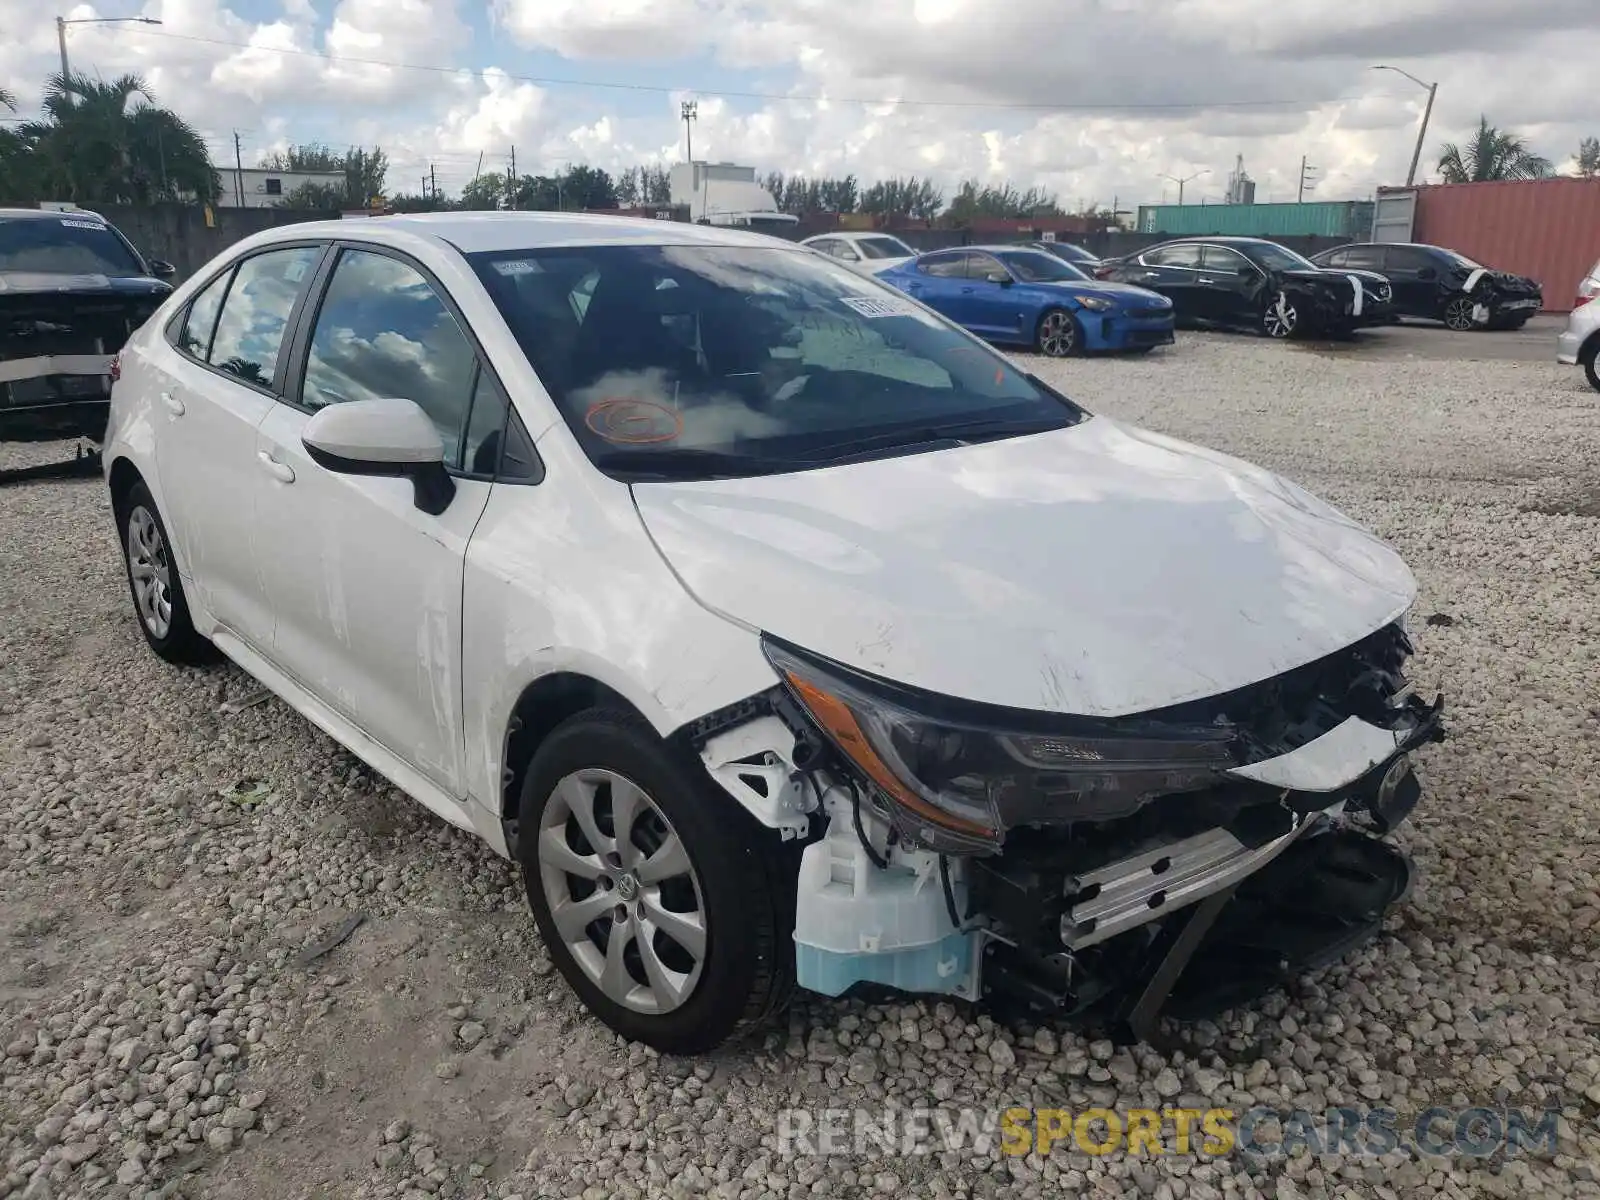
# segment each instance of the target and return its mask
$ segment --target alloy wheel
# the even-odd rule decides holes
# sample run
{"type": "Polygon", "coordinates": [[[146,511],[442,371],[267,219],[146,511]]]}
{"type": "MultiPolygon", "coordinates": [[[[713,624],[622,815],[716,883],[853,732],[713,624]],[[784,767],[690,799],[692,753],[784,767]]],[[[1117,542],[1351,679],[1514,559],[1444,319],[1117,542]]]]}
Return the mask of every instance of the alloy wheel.
{"type": "Polygon", "coordinates": [[[1077,344],[1077,334],[1076,327],[1070,315],[1061,311],[1053,311],[1045,315],[1041,323],[1039,335],[1039,346],[1042,353],[1052,357],[1066,357],[1072,354],[1077,344]]]}
{"type": "Polygon", "coordinates": [[[1444,312],[1444,322],[1447,327],[1455,331],[1470,331],[1474,325],[1472,300],[1466,297],[1459,297],[1449,302],[1444,312]]]}
{"type": "Polygon", "coordinates": [[[170,558],[160,528],[149,510],[142,505],[134,508],[129,517],[127,527],[127,560],[138,612],[153,637],[164,639],[172,629],[172,587],[170,558]]]}
{"type": "Polygon", "coordinates": [[[1263,327],[1269,337],[1280,339],[1291,337],[1298,326],[1298,312],[1284,293],[1280,292],[1265,313],[1263,327]]]}
{"type": "Polygon", "coordinates": [[[552,920],[567,950],[587,977],[613,1002],[636,1012],[657,1015],[673,1011],[691,999],[706,959],[708,933],[702,887],[681,838],[646,791],[614,771],[591,767],[561,778],[544,808],[536,849],[542,886],[552,920]]]}

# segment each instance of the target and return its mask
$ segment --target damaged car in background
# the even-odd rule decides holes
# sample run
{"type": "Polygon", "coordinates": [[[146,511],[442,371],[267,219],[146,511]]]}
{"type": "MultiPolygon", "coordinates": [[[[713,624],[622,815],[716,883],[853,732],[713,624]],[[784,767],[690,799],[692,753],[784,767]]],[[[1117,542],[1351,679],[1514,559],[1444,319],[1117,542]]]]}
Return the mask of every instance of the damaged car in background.
{"type": "Polygon", "coordinates": [[[1361,270],[1381,273],[1392,284],[1394,313],[1398,316],[1441,321],[1451,330],[1518,329],[1540,311],[1543,302],[1541,285],[1534,279],[1489,268],[1453,250],[1435,245],[1396,243],[1357,243],[1331,249],[1314,256],[1312,262],[1331,270],[1361,270]]]}
{"type": "Polygon", "coordinates": [[[1241,237],[1197,237],[1164,242],[1120,259],[1104,260],[1094,266],[1095,277],[1135,285],[1163,294],[1172,302],[1179,325],[1252,331],[1280,339],[1307,335],[1344,336],[1362,328],[1393,323],[1392,286],[1382,274],[1358,270],[1339,271],[1321,267],[1286,247],[1265,239],[1241,237]]]}
{"type": "MultiPolygon", "coordinates": [[[[169,263],[147,262],[115,228],[92,211],[71,209],[0,209],[0,442],[36,442],[78,438],[98,445],[106,426],[114,357],[130,333],[152,313],[173,289],[164,279],[174,273],[169,263]]],[[[1,474],[0,479],[47,473],[37,468],[1,474]]]]}
{"type": "Polygon", "coordinates": [[[704,1051],[777,1013],[795,985],[833,997],[872,985],[1110,1022],[1127,1038],[1148,1037],[1160,1016],[1214,1013],[1361,946],[1408,891],[1412,866],[1390,837],[1419,799],[1415,752],[1441,735],[1440,710],[1407,681],[1413,577],[1391,548],[1297,486],[1245,462],[1094,414],[933,312],[819,254],[735,230],[596,216],[500,213],[303,224],[250,237],[200,272],[127,345],[104,460],[137,621],[153,651],[177,663],[219,650],[404,791],[520,864],[534,916],[554,963],[588,1007],[621,1035],[679,1054],[704,1051]]]}

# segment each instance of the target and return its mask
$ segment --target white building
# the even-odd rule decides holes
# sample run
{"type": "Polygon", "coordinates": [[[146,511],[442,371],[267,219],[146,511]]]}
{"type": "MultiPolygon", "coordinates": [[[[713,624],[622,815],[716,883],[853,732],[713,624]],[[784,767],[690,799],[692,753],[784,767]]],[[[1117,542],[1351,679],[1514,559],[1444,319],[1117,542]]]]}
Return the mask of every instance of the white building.
{"type": "Polygon", "coordinates": [[[220,169],[222,188],[217,207],[263,208],[275,206],[303,185],[310,184],[333,187],[343,191],[346,185],[346,174],[342,171],[281,171],[264,168],[220,169]]]}
{"type": "Polygon", "coordinates": [[[742,226],[758,230],[798,224],[798,217],[780,212],[775,198],[757,183],[754,168],[730,163],[679,163],[671,169],[669,180],[672,205],[688,205],[691,221],[726,226],[742,226]]]}

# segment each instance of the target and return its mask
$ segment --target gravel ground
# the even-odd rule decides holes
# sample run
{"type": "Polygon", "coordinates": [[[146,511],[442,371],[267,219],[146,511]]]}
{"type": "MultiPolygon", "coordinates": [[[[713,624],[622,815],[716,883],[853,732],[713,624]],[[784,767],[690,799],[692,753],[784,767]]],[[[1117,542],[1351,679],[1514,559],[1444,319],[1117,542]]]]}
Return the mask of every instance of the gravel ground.
{"type": "MultiPolygon", "coordinates": [[[[148,654],[135,628],[101,485],[52,481],[0,492],[0,986],[0,1196],[412,1197],[949,1196],[1600,1196],[1600,898],[1594,874],[1600,807],[1600,411],[1576,374],[1548,363],[1372,361],[1355,349],[1306,348],[1183,334],[1175,348],[1143,359],[1034,364],[1090,407],[1239,454],[1286,473],[1390,537],[1419,575],[1419,683],[1447,688],[1453,741],[1423,754],[1427,796],[1404,835],[1422,879],[1382,942],[1256,1006],[1183,1030],[1185,1051],[1117,1050],[1068,1030],[1002,1026],[955,1004],[798,1002],[784,1029],[701,1061],[674,1061],[622,1043],[585,1016],[549,966],[510,868],[400,795],[275,700],[231,711],[254,687],[233,667],[178,672],[148,654]],[[965,1150],[912,1157],[793,1158],[778,1152],[774,1113],[786,1107],[1208,1106],[1382,1104],[1404,1111],[1476,1103],[1563,1107],[1557,1155],[1504,1161],[1383,1159],[1007,1158],[965,1150]]],[[[0,448],[0,466],[55,454],[37,448],[0,448]]]]}

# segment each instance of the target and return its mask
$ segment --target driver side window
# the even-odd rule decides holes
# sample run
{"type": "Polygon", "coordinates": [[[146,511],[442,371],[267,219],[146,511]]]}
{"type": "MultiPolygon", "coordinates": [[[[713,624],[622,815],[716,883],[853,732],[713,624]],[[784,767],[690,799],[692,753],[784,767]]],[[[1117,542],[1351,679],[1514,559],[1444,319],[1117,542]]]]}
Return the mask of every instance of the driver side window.
{"type": "Polygon", "coordinates": [[[308,349],[301,403],[314,411],[329,404],[365,399],[402,398],[414,401],[433,420],[443,444],[445,465],[458,468],[462,465],[463,429],[473,398],[478,366],[474,348],[427,280],[411,266],[382,254],[345,249],[335,268],[317,316],[308,349]]]}

